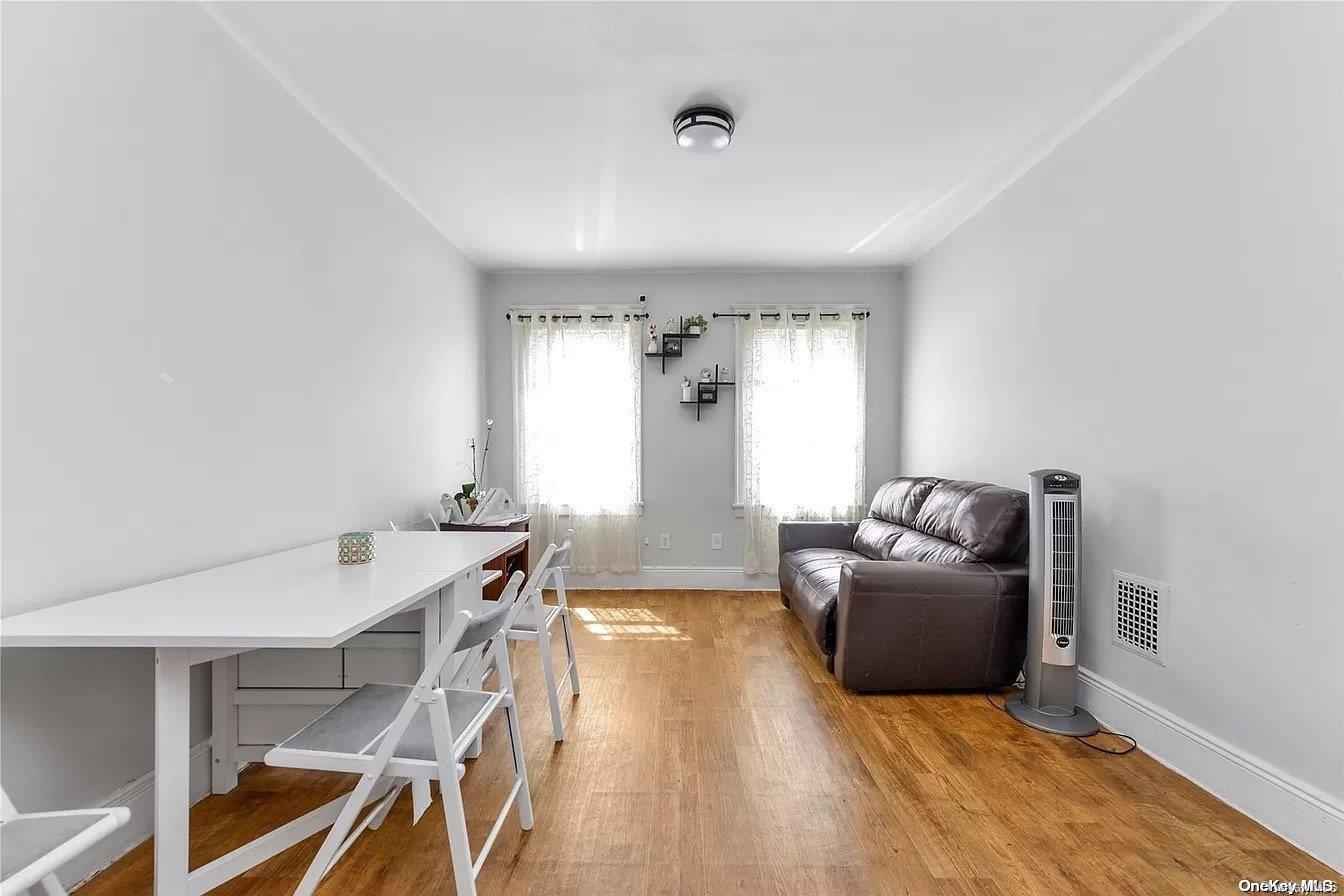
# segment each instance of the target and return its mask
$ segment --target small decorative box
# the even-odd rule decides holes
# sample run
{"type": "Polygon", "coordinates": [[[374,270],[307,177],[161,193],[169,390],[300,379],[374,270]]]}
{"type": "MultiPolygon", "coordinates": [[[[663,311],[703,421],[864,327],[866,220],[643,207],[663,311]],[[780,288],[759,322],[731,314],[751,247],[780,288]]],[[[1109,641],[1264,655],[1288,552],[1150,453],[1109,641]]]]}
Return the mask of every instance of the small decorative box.
{"type": "Polygon", "coordinates": [[[340,535],[338,541],[338,559],[341,564],[351,565],[369,563],[375,559],[375,537],[373,532],[348,532],[340,535]]]}

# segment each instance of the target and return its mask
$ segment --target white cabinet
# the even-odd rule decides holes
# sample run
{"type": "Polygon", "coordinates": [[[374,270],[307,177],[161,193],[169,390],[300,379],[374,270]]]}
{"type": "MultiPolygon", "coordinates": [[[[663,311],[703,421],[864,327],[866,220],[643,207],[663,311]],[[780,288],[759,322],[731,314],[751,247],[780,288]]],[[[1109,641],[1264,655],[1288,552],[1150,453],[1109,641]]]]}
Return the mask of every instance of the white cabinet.
{"type": "Polygon", "coordinates": [[[235,698],[238,706],[238,745],[262,749],[281,742],[322,714],[351,691],[369,682],[414,683],[422,670],[422,612],[412,611],[390,617],[333,649],[266,649],[252,651],[238,656],[235,698]]]}
{"type": "Polygon", "coordinates": [[[355,637],[343,645],[344,663],[344,688],[357,688],[369,682],[407,684],[414,683],[423,669],[421,661],[420,633],[369,632],[355,637]]]}
{"type": "Polygon", "coordinates": [[[240,656],[238,663],[238,688],[342,688],[342,658],[340,650],[302,649],[267,649],[252,651],[240,656]]]}
{"type": "Polygon", "coordinates": [[[330,705],[243,705],[238,707],[238,741],[240,745],[255,745],[269,747],[281,742],[330,709],[330,705]]]}
{"type": "Polygon", "coordinates": [[[392,616],[385,620],[370,627],[367,632],[384,632],[417,633],[422,630],[422,613],[418,611],[412,611],[392,616]]]}

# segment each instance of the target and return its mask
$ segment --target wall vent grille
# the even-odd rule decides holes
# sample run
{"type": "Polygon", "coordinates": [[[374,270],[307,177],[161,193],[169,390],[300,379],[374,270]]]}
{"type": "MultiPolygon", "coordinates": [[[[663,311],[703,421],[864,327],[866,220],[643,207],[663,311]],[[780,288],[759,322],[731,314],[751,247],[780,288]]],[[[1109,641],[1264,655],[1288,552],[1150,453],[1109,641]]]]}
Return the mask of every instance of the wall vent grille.
{"type": "Polygon", "coordinates": [[[1165,645],[1164,623],[1169,607],[1171,593],[1168,585],[1116,570],[1114,576],[1114,644],[1162,664],[1162,652],[1165,645]]]}

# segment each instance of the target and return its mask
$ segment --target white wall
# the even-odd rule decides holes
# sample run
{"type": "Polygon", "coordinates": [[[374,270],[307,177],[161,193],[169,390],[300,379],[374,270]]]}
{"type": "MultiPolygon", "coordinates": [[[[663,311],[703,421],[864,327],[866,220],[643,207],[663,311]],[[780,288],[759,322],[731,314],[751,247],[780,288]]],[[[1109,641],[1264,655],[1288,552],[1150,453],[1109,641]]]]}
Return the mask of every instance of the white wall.
{"type": "MultiPolygon", "coordinates": [[[[5,4],[3,27],[3,613],[8,615],[328,537],[344,529],[380,526],[433,505],[479,418],[479,275],[474,267],[303,110],[195,4],[5,4]]],[[[6,649],[3,653],[3,784],[20,806],[48,808],[91,804],[151,769],[152,657],[148,651],[6,649]]],[[[208,735],[208,708],[202,692],[193,716],[193,743],[208,735]]]]}
{"type": "MultiPolygon", "coordinates": [[[[489,460],[493,483],[513,487],[511,328],[504,315],[509,306],[635,303],[645,294],[651,319],[662,332],[664,321],[679,314],[703,314],[710,322],[707,336],[686,342],[683,358],[669,359],[664,376],[657,359],[645,359],[643,396],[644,532],[652,541],[644,554],[644,567],[709,567],[742,570],[742,521],[733,514],[735,389],[722,389],[719,406],[705,407],[697,424],[694,407],[678,405],[682,375],[696,379],[702,367],[734,363],[735,334],[731,321],[709,319],[713,311],[727,312],[734,304],[805,303],[868,303],[871,307],[868,368],[867,493],[896,471],[898,353],[889,349],[899,341],[900,319],[897,276],[891,272],[836,273],[828,272],[628,272],[617,273],[507,272],[487,274],[484,318],[486,406],[497,422],[497,438],[489,460]],[[659,533],[672,535],[671,550],[658,550],[659,533]],[[710,550],[710,535],[723,533],[723,550],[710,550]]],[[[731,582],[732,578],[698,576],[680,571],[633,580],[672,587],[731,582]]],[[[799,408],[799,426],[824,426],[825,409],[799,408]]],[[[774,587],[768,577],[749,577],[754,587],[774,587]]],[[[574,438],[583,438],[583,421],[575,420],[574,438]]]]}
{"type": "Polygon", "coordinates": [[[1028,470],[1055,465],[1082,472],[1086,528],[1081,663],[1104,680],[1086,691],[1106,716],[1125,721],[1120,687],[1176,722],[1130,717],[1146,747],[1337,865],[1344,861],[1344,675],[1339,650],[1344,617],[1337,557],[1344,536],[1344,250],[1344,132],[1339,107],[1344,74],[1344,6],[1269,4],[1233,6],[909,271],[902,470],[1025,486],[1028,470]],[[1109,593],[1115,568],[1154,578],[1174,587],[1164,668],[1112,646],[1109,593]],[[1230,750],[1221,760],[1184,741],[1201,738],[1230,750]],[[1268,797],[1248,793],[1261,773],[1277,779],[1268,797]],[[1312,802],[1297,815],[1274,800],[1312,802]],[[1250,763],[1240,771],[1217,763],[1250,763]]]}

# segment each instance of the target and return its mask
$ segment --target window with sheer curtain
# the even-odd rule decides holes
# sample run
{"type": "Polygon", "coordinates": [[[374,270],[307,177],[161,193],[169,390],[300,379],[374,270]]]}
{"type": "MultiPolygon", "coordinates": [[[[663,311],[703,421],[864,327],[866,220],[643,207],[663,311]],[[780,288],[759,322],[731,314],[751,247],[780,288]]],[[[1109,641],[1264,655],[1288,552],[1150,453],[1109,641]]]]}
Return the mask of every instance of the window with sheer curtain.
{"type": "Polygon", "coordinates": [[[815,308],[778,308],[779,318],[765,317],[756,312],[738,322],[739,356],[739,471],[745,535],[744,568],[749,572],[774,572],[778,566],[778,523],[783,520],[852,520],[864,515],[866,315],[856,317],[853,309],[815,308]]]}
{"type": "Polygon", "coordinates": [[[632,572],[640,569],[641,369],[640,320],[626,320],[624,311],[612,313],[612,320],[596,319],[586,310],[580,320],[563,320],[551,313],[514,314],[515,447],[517,498],[533,515],[532,530],[541,544],[560,542],[567,528],[575,530],[572,566],[578,572],[632,572]]]}

